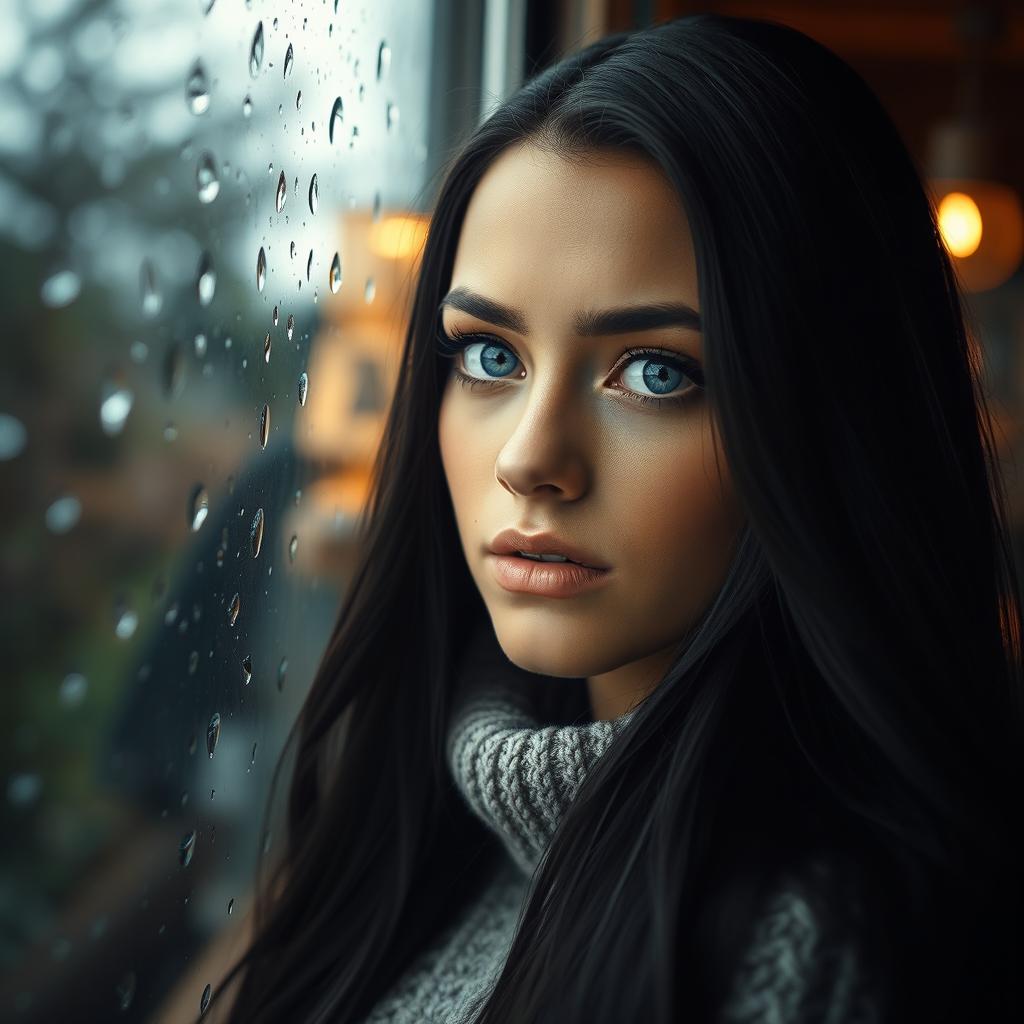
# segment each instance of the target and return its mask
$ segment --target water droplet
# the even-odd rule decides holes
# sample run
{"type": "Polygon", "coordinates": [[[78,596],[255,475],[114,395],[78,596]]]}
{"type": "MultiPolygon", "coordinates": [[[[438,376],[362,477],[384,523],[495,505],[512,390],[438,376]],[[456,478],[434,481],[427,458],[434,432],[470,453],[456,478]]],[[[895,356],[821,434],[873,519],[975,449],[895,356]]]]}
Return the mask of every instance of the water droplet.
{"type": "Polygon", "coordinates": [[[232,914],[235,902],[235,898],[231,898],[228,902],[227,906],[227,910],[228,916],[232,914]]]}
{"type": "Polygon", "coordinates": [[[184,385],[185,362],[181,346],[176,342],[172,342],[169,346],[164,358],[162,369],[163,386],[165,395],[172,398],[178,396],[183,389],[184,385]]]}
{"type": "Polygon", "coordinates": [[[298,395],[300,406],[304,406],[306,402],[308,390],[308,376],[305,371],[300,374],[298,381],[298,395]]]}
{"type": "Polygon", "coordinates": [[[201,305],[205,307],[210,305],[214,296],[216,285],[216,276],[209,252],[204,251],[201,255],[197,273],[197,279],[196,286],[198,299],[201,305]]]}
{"type": "Polygon", "coordinates": [[[311,280],[311,275],[314,256],[313,250],[310,250],[307,261],[306,273],[307,283],[311,280]]]}
{"type": "Polygon", "coordinates": [[[270,408],[269,404],[265,404],[263,410],[260,421],[260,440],[261,448],[265,449],[268,441],[270,429],[270,408]]]}
{"type": "Polygon", "coordinates": [[[193,489],[190,496],[188,510],[188,519],[192,532],[197,532],[207,518],[209,510],[209,501],[207,492],[202,484],[197,484],[193,489]]]}
{"type": "Polygon", "coordinates": [[[253,673],[251,655],[246,655],[242,663],[242,672],[244,684],[247,685],[250,683],[253,673]]]}
{"type": "Polygon", "coordinates": [[[207,983],[202,994],[200,1002],[200,1014],[205,1013],[208,1008],[211,998],[211,984],[207,983]]]}
{"type": "Polygon", "coordinates": [[[286,328],[287,338],[290,342],[292,340],[295,322],[293,314],[289,314],[287,321],[286,328]]]}
{"type": "Polygon", "coordinates": [[[201,9],[203,14],[205,15],[209,14],[213,7],[216,0],[200,0],[201,9]]]}
{"type": "Polygon", "coordinates": [[[86,677],[82,673],[72,672],[65,676],[59,687],[59,698],[62,705],[66,707],[73,707],[79,705],[85,698],[88,685],[86,677]]]}
{"type": "Polygon", "coordinates": [[[264,532],[264,513],[262,508],[258,508],[253,520],[250,537],[251,543],[251,550],[253,558],[258,557],[261,549],[264,532]]]}
{"type": "Polygon", "coordinates": [[[198,199],[205,204],[212,203],[219,193],[220,183],[213,155],[207,151],[202,154],[198,162],[196,175],[198,199]]]}
{"type": "Polygon", "coordinates": [[[125,640],[130,638],[134,633],[138,624],[138,616],[136,612],[129,608],[123,608],[116,614],[115,627],[115,634],[117,638],[125,640]]]}
{"type": "Polygon", "coordinates": [[[221,717],[219,713],[214,713],[211,717],[208,727],[207,734],[207,748],[209,757],[213,758],[221,730],[221,717]]]}
{"type": "Polygon", "coordinates": [[[188,675],[194,675],[197,669],[199,660],[199,652],[194,650],[190,653],[188,665],[188,675]]]}
{"type": "Polygon", "coordinates": [[[311,213],[315,215],[318,212],[319,200],[318,177],[314,172],[310,182],[308,200],[311,213]]]}
{"type": "Polygon", "coordinates": [[[119,1006],[122,1011],[129,1009],[132,1003],[136,987],[136,975],[132,972],[128,972],[123,976],[116,989],[119,1001],[119,1006]]]}
{"type": "Polygon", "coordinates": [[[276,194],[276,199],[275,203],[277,213],[281,212],[286,201],[287,195],[287,187],[285,174],[282,169],[279,178],[276,194]]]}
{"type": "Polygon", "coordinates": [[[340,96],[335,99],[333,104],[329,120],[328,135],[329,133],[329,141],[333,144],[336,129],[339,129],[343,121],[343,102],[340,96]]]}
{"type": "Polygon", "coordinates": [[[294,259],[296,249],[295,242],[291,240],[289,250],[290,254],[290,258],[294,259]]]}
{"type": "Polygon", "coordinates": [[[194,338],[194,347],[195,353],[198,358],[202,358],[205,356],[207,349],[207,340],[206,335],[202,333],[197,333],[194,338]]]}
{"type": "Polygon", "coordinates": [[[294,53],[292,44],[289,42],[286,52],[283,69],[283,77],[288,78],[292,72],[294,61],[294,53]]]}
{"type": "Polygon", "coordinates": [[[232,627],[236,623],[240,610],[240,595],[236,592],[229,605],[228,613],[229,623],[232,627]]]}
{"type": "Polygon", "coordinates": [[[261,246],[258,252],[256,274],[256,280],[258,291],[263,293],[266,277],[266,257],[264,248],[261,246]]]}
{"type": "Polygon", "coordinates": [[[71,530],[79,520],[81,513],[81,504],[78,498],[68,495],[56,499],[47,509],[45,513],[45,522],[49,530],[56,534],[64,534],[71,530]]]}
{"type": "Polygon", "coordinates": [[[253,106],[250,96],[246,95],[243,101],[242,109],[244,118],[250,118],[252,114],[253,106]]]}
{"type": "Polygon", "coordinates": [[[17,807],[26,807],[36,802],[41,794],[42,786],[42,778],[36,773],[28,772],[14,774],[9,778],[7,788],[7,796],[10,803],[17,807]]]}
{"type": "Polygon", "coordinates": [[[331,265],[329,275],[329,280],[331,292],[336,294],[340,289],[342,282],[342,275],[340,259],[340,255],[336,251],[331,265]]]}
{"type": "Polygon", "coordinates": [[[399,107],[388,100],[386,107],[386,123],[387,131],[390,132],[398,124],[400,114],[399,107]]]}
{"type": "Polygon", "coordinates": [[[254,742],[251,755],[250,763],[250,767],[254,765],[256,752],[258,744],[254,742]]]}
{"type": "Polygon", "coordinates": [[[367,279],[364,288],[364,299],[367,304],[372,303],[375,296],[375,282],[373,276],[367,279]]]}
{"type": "Polygon", "coordinates": [[[142,298],[142,308],[144,315],[151,318],[158,314],[162,306],[162,297],[157,286],[155,269],[149,259],[144,259],[141,265],[140,274],[140,286],[142,298]]]}
{"type": "Polygon", "coordinates": [[[391,62],[391,51],[386,41],[382,40],[379,46],[377,66],[377,80],[380,81],[388,74],[391,62]]]}
{"type": "Polygon", "coordinates": [[[287,657],[282,657],[278,667],[277,678],[277,688],[279,692],[283,690],[288,666],[288,661],[287,657]]]}
{"type": "Polygon", "coordinates": [[[100,422],[105,433],[109,436],[115,436],[121,432],[132,407],[134,398],[133,393],[128,389],[113,381],[104,382],[100,410],[100,422]]]}
{"type": "Polygon", "coordinates": [[[298,545],[298,539],[297,535],[293,535],[290,540],[289,545],[289,558],[290,562],[294,562],[298,545]]]}
{"type": "Polygon", "coordinates": [[[272,344],[272,340],[270,332],[267,332],[264,343],[264,359],[265,363],[269,363],[272,344]]]}
{"type": "Polygon", "coordinates": [[[23,424],[16,418],[7,414],[0,414],[0,461],[6,461],[14,458],[23,451],[27,440],[27,432],[23,424]]]}
{"type": "Polygon", "coordinates": [[[260,21],[255,31],[251,45],[249,60],[249,69],[251,77],[256,78],[261,68],[264,54],[264,32],[262,20],[260,21]]]}
{"type": "Polygon", "coordinates": [[[296,96],[296,109],[299,110],[301,109],[301,104],[302,94],[300,89],[296,96]]]}
{"type": "Polygon", "coordinates": [[[205,69],[201,61],[196,60],[189,73],[186,84],[186,98],[189,108],[194,115],[202,115],[209,109],[210,103],[209,86],[205,69]]]}
{"type": "Polygon", "coordinates": [[[75,272],[69,269],[63,269],[52,274],[43,282],[40,292],[41,298],[44,304],[52,308],[58,308],[68,305],[78,296],[81,286],[80,278],[75,272]]]}
{"type": "Polygon", "coordinates": [[[188,792],[186,791],[182,793],[180,800],[180,804],[183,808],[187,804],[189,796],[188,792]]]}
{"type": "Polygon", "coordinates": [[[194,851],[196,836],[195,830],[192,830],[183,837],[180,843],[179,850],[179,861],[182,866],[188,866],[191,861],[194,851]]]}
{"type": "Polygon", "coordinates": [[[277,326],[279,321],[279,312],[278,307],[276,304],[273,309],[272,320],[274,326],[277,326]]]}
{"type": "Polygon", "coordinates": [[[377,223],[380,220],[381,212],[381,196],[379,191],[375,191],[374,197],[372,215],[372,220],[377,223]]]}

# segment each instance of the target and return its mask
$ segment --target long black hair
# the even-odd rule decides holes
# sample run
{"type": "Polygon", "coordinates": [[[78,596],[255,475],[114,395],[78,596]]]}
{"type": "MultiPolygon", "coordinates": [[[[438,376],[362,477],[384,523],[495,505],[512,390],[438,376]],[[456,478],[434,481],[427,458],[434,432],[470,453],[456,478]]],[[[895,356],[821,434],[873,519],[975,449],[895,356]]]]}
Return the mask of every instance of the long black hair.
{"type": "Polygon", "coordinates": [[[437,444],[439,405],[450,363],[434,347],[439,302],[447,289],[462,218],[474,188],[501,151],[525,140],[573,160],[611,149],[657,163],[677,189],[691,227],[698,268],[707,400],[747,521],[723,587],[679,647],[679,657],[578,792],[533,879],[506,963],[479,1022],[707,1020],[724,996],[745,928],[780,867],[822,850],[849,866],[859,901],[837,886],[825,912],[863,922],[863,948],[888,1020],[1019,1019],[1024,719],[1019,588],[981,357],[921,174],[875,95],[848,65],[802,33],[771,22],[701,14],[603,38],[538,73],[477,128],[448,164],[424,246],[400,368],[364,516],[359,566],[290,741],[298,737],[287,811],[287,849],[257,896],[254,939],[218,991],[243,968],[231,1020],[358,1022],[422,949],[480,890],[492,835],[470,814],[444,768],[444,733],[464,638],[484,612],[459,543],[437,444]]]}

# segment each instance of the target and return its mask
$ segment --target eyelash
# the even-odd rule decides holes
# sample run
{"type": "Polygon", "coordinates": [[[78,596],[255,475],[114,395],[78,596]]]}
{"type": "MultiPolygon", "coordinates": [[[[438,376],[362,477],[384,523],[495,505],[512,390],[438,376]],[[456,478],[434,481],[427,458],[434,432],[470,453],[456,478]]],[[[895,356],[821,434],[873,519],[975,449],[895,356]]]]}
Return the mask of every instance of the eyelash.
{"type": "MultiPolygon", "coordinates": [[[[663,360],[682,372],[695,386],[682,394],[666,398],[645,396],[625,388],[618,389],[631,400],[643,405],[663,405],[680,406],[692,400],[696,394],[703,392],[702,374],[695,364],[671,353],[649,348],[633,348],[623,353],[622,369],[634,359],[646,356],[663,360]]],[[[492,336],[479,333],[465,333],[454,327],[451,338],[440,326],[436,333],[438,352],[444,358],[453,359],[471,343],[488,342],[511,350],[505,342],[492,336]]],[[[472,391],[480,387],[487,389],[506,382],[498,378],[492,381],[471,377],[459,370],[457,366],[453,366],[453,372],[461,385],[472,391]]]]}

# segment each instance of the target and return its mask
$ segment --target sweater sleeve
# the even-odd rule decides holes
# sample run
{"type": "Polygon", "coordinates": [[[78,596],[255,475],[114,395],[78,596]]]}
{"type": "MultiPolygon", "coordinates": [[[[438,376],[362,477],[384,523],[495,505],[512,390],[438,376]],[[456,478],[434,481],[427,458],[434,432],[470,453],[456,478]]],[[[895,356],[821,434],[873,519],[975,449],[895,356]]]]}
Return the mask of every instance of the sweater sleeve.
{"type": "Polygon", "coordinates": [[[858,942],[829,921],[807,880],[788,874],[771,894],[753,925],[717,1020],[719,1024],[876,1024],[882,1019],[865,969],[858,942]]]}

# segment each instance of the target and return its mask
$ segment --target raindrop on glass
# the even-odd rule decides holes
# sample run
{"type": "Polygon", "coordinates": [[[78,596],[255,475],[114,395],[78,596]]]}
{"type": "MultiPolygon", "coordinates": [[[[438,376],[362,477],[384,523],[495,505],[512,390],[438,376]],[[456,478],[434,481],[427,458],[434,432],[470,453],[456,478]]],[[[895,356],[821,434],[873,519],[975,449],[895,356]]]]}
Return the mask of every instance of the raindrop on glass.
{"type": "Polygon", "coordinates": [[[386,107],[386,124],[388,133],[398,124],[400,114],[399,107],[388,100],[386,107]]]}
{"type": "Polygon", "coordinates": [[[256,752],[258,744],[254,742],[251,755],[250,763],[250,767],[254,765],[256,752]]]}
{"type": "Polygon", "coordinates": [[[256,280],[258,291],[263,293],[266,277],[266,257],[264,248],[261,246],[258,253],[256,272],[256,280]]]}
{"type": "Polygon", "coordinates": [[[251,655],[246,655],[242,663],[242,673],[244,684],[248,685],[251,680],[253,672],[251,655]]]}
{"type": "Polygon", "coordinates": [[[275,204],[277,213],[280,213],[285,205],[287,194],[287,187],[285,175],[282,169],[280,175],[277,187],[275,204]]]}
{"type": "Polygon", "coordinates": [[[335,99],[330,116],[328,132],[329,136],[329,141],[333,144],[336,130],[339,130],[343,120],[343,102],[340,96],[335,99]]]}
{"type": "Polygon", "coordinates": [[[69,495],[58,498],[48,507],[45,513],[45,521],[48,528],[53,534],[64,534],[71,530],[79,520],[81,513],[81,504],[78,498],[69,495]]]}
{"type": "Polygon", "coordinates": [[[342,282],[342,275],[340,259],[340,255],[336,251],[331,265],[329,275],[329,280],[331,292],[336,294],[340,289],[342,282]]]}
{"type": "Polygon", "coordinates": [[[196,177],[198,199],[205,204],[212,203],[219,193],[220,183],[213,155],[207,151],[201,155],[197,168],[196,177]]]}
{"type": "Polygon", "coordinates": [[[228,902],[227,906],[227,910],[228,916],[232,914],[235,902],[235,898],[231,898],[228,902]]]}
{"type": "Polygon", "coordinates": [[[256,78],[261,68],[264,52],[264,32],[262,20],[260,21],[254,34],[250,49],[249,64],[249,69],[251,77],[256,78]]]}
{"type": "Polygon", "coordinates": [[[194,851],[196,836],[195,830],[192,830],[183,837],[179,846],[179,861],[182,866],[187,866],[191,861],[194,851]]]}
{"type": "Polygon", "coordinates": [[[7,414],[0,414],[0,461],[6,461],[14,458],[22,452],[27,440],[27,432],[23,424],[16,418],[7,414]]]}
{"type": "Polygon", "coordinates": [[[270,429],[270,408],[269,404],[265,404],[262,413],[260,421],[260,440],[261,448],[265,449],[268,441],[270,429]]]}
{"type": "Polygon", "coordinates": [[[216,284],[216,276],[209,252],[204,251],[201,256],[198,269],[196,287],[198,300],[203,307],[209,306],[214,296],[216,284]]]}
{"type": "Polygon", "coordinates": [[[274,326],[277,326],[279,321],[279,310],[276,304],[273,309],[272,320],[274,326]]]}
{"type": "Polygon", "coordinates": [[[306,273],[307,283],[311,280],[311,275],[314,256],[313,250],[310,250],[307,261],[306,273]]]}
{"type": "Polygon", "coordinates": [[[262,508],[258,508],[252,523],[250,536],[251,546],[251,551],[253,558],[258,557],[261,549],[264,532],[264,513],[262,508]]]}
{"type": "Polygon", "coordinates": [[[202,333],[197,333],[194,338],[194,347],[195,353],[198,358],[202,358],[205,356],[207,349],[207,340],[206,335],[202,333]]]}
{"type": "Polygon", "coordinates": [[[290,258],[294,259],[296,249],[295,242],[291,240],[289,250],[290,254],[290,258]]]}
{"type": "Polygon", "coordinates": [[[279,692],[283,690],[285,680],[288,667],[288,661],[287,657],[282,657],[281,662],[279,663],[277,675],[277,687],[279,692]]]}
{"type": "Polygon", "coordinates": [[[288,315],[286,327],[287,337],[290,342],[292,340],[295,322],[293,313],[288,315]]]}
{"type": "Polygon", "coordinates": [[[188,665],[188,675],[194,675],[198,667],[199,657],[198,651],[194,650],[190,653],[188,665]]]}
{"type": "Polygon", "coordinates": [[[231,600],[228,611],[229,624],[233,626],[236,622],[240,611],[240,596],[237,592],[231,600]]]}
{"type": "Polygon", "coordinates": [[[134,633],[138,624],[138,615],[134,610],[127,608],[119,610],[116,616],[115,635],[120,639],[129,639],[134,633]]]}
{"type": "Polygon", "coordinates": [[[136,987],[136,976],[133,972],[129,972],[122,977],[118,985],[116,990],[119,1002],[119,1006],[122,1011],[129,1009],[132,1003],[136,987]]]}
{"type": "Polygon", "coordinates": [[[251,118],[253,106],[250,96],[246,95],[243,101],[242,109],[244,118],[251,118]]]}
{"type": "Polygon", "coordinates": [[[52,308],[58,308],[68,305],[79,295],[81,284],[79,276],[73,271],[66,269],[55,272],[44,281],[41,287],[40,293],[43,303],[52,308]]]}
{"type": "Polygon", "coordinates": [[[202,484],[196,484],[190,496],[188,510],[188,519],[192,532],[197,532],[207,518],[209,510],[209,502],[208,495],[202,484]]]}
{"type": "Polygon", "coordinates": [[[300,89],[296,96],[296,109],[299,110],[301,109],[301,104],[302,94],[300,89]]]}
{"type": "Polygon", "coordinates": [[[390,67],[391,61],[391,51],[386,41],[382,40],[379,46],[377,66],[377,80],[379,81],[386,77],[390,67]]]}
{"type": "Polygon", "coordinates": [[[207,748],[209,757],[213,758],[219,738],[221,729],[221,717],[218,713],[214,713],[210,720],[207,731],[207,748]]]}
{"type": "Polygon", "coordinates": [[[367,304],[372,303],[375,296],[375,282],[373,276],[367,279],[364,288],[364,299],[367,304]]]}
{"type": "Polygon", "coordinates": [[[298,539],[297,535],[292,535],[289,544],[289,550],[288,548],[290,562],[294,562],[298,545],[298,539]]]}
{"type": "Polygon", "coordinates": [[[315,215],[318,211],[319,201],[318,179],[316,174],[313,174],[310,182],[309,191],[309,206],[311,213],[315,215]]]}
{"type": "Polygon", "coordinates": [[[288,78],[292,72],[294,61],[294,53],[292,44],[289,42],[284,60],[283,73],[283,77],[288,78]]]}
{"type": "Polygon", "coordinates": [[[211,984],[207,983],[202,994],[200,1002],[200,1014],[205,1013],[208,1008],[211,998],[211,984]]]}
{"type": "Polygon", "coordinates": [[[210,103],[209,86],[206,73],[201,61],[197,60],[192,66],[186,84],[186,98],[190,111],[196,115],[201,115],[209,109],[210,103]]]}
{"type": "Polygon", "coordinates": [[[130,390],[113,382],[105,382],[100,407],[100,421],[104,432],[109,436],[115,436],[121,432],[124,426],[128,415],[133,405],[134,397],[130,390]]]}
{"type": "Polygon", "coordinates": [[[73,672],[64,677],[59,687],[59,698],[62,705],[66,707],[73,707],[81,704],[85,697],[88,685],[86,677],[82,673],[73,672]]]}
{"type": "Polygon", "coordinates": [[[144,259],[141,265],[140,274],[140,287],[142,299],[142,309],[145,316],[153,317],[158,314],[162,306],[162,297],[157,286],[155,270],[152,264],[148,259],[144,259]]]}
{"type": "Polygon", "coordinates": [[[305,371],[300,374],[298,381],[298,395],[300,406],[304,406],[306,402],[308,390],[308,376],[305,371]]]}
{"type": "Polygon", "coordinates": [[[267,332],[264,342],[264,351],[263,349],[265,363],[269,363],[272,344],[272,340],[270,332],[267,332]]]}
{"type": "Polygon", "coordinates": [[[177,342],[172,342],[165,355],[162,368],[163,386],[164,392],[167,397],[175,397],[180,394],[184,386],[185,362],[181,347],[177,342]]]}

